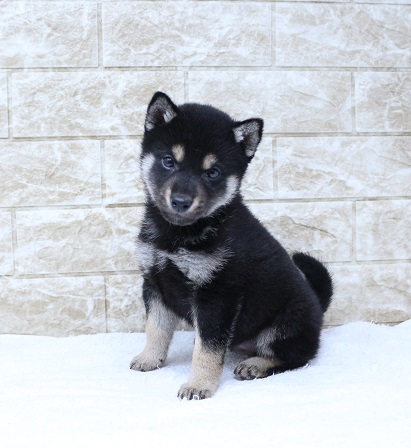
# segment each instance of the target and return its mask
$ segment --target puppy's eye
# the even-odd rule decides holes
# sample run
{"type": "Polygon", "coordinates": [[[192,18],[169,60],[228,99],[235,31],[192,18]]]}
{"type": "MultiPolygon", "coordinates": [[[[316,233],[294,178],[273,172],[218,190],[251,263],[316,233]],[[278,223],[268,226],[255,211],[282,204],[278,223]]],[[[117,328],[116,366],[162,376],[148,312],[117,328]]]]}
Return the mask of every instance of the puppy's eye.
{"type": "Polygon", "coordinates": [[[218,178],[219,177],[221,173],[219,169],[215,167],[213,168],[212,168],[206,172],[207,177],[213,180],[218,178]]]}
{"type": "Polygon", "coordinates": [[[164,156],[162,159],[162,164],[166,169],[170,169],[174,167],[175,163],[173,158],[170,156],[164,156]]]}

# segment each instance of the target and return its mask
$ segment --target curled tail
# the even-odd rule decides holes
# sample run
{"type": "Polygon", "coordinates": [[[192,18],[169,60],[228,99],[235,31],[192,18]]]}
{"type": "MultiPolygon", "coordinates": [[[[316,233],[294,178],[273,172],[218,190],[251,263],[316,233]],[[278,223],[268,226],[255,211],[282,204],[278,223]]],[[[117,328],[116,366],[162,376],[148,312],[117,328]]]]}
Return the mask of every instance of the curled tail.
{"type": "Polygon", "coordinates": [[[333,292],[333,285],[331,276],[327,269],[320,261],[309,255],[299,252],[293,254],[292,259],[297,266],[304,274],[312,288],[317,295],[319,300],[324,313],[330,304],[333,292]]]}

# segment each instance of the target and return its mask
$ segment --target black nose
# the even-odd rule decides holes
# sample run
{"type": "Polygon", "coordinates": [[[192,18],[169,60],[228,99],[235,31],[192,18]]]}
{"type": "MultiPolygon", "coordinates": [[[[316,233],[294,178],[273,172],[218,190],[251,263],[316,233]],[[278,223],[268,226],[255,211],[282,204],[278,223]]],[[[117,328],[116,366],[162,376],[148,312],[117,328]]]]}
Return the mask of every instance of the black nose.
{"type": "Polygon", "coordinates": [[[180,213],[184,213],[185,212],[189,209],[193,202],[192,198],[191,197],[181,194],[175,194],[171,196],[171,202],[172,208],[176,211],[180,213]]]}

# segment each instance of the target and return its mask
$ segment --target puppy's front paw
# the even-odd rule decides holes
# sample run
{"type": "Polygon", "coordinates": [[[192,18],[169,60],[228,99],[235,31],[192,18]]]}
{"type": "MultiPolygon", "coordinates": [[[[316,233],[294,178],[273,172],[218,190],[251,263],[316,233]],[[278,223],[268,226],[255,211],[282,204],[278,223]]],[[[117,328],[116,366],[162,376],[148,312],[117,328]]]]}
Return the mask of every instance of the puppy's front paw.
{"type": "Polygon", "coordinates": [[[215,392],[210,390],[210,389],[192,386],[188,383],[181,385],[177,397],[181,399],[193,400],[191,399],[198,400],[204,399],[206,398],[210,398],[213,394],[215,392]]]}
{"type": "Polygon", "coordinates": [[[142,354],[135,356],[132,360],[130,364],[130,369],[143,372],[150,371],[160,368],[164,364],[164,360],[162,359],[158,359],[145,356],[143,352],[142,354]]]}

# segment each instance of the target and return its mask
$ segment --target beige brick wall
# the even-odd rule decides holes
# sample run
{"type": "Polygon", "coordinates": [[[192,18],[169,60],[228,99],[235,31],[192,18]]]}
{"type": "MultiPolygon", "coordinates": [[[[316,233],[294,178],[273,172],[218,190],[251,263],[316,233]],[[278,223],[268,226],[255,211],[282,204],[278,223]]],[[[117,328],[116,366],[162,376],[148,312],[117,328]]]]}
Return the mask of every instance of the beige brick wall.
{"type": "Polygon", "coordinates": [[[195,101],[215,104],[239,119],[259,116],[265,119],[265,136],[242,189],[250,207],[289,250],[306,250],[328,262],[336,283],[335,301],[327,314],[327,324],[335,325],[359,319],[392,323],[411,318],[411,0],[261,2],[225,1],[15,1],[0,2],[0,256],[0,333],[60,335],[101,332],[143,330],[144,312],[141,297],[141,278],[134,255],[134,240],[142,214],[143,195],[141,181],[137,178],[139,148],[146,105],[155,90],[165,90],[176,102],[195,101]]]}

